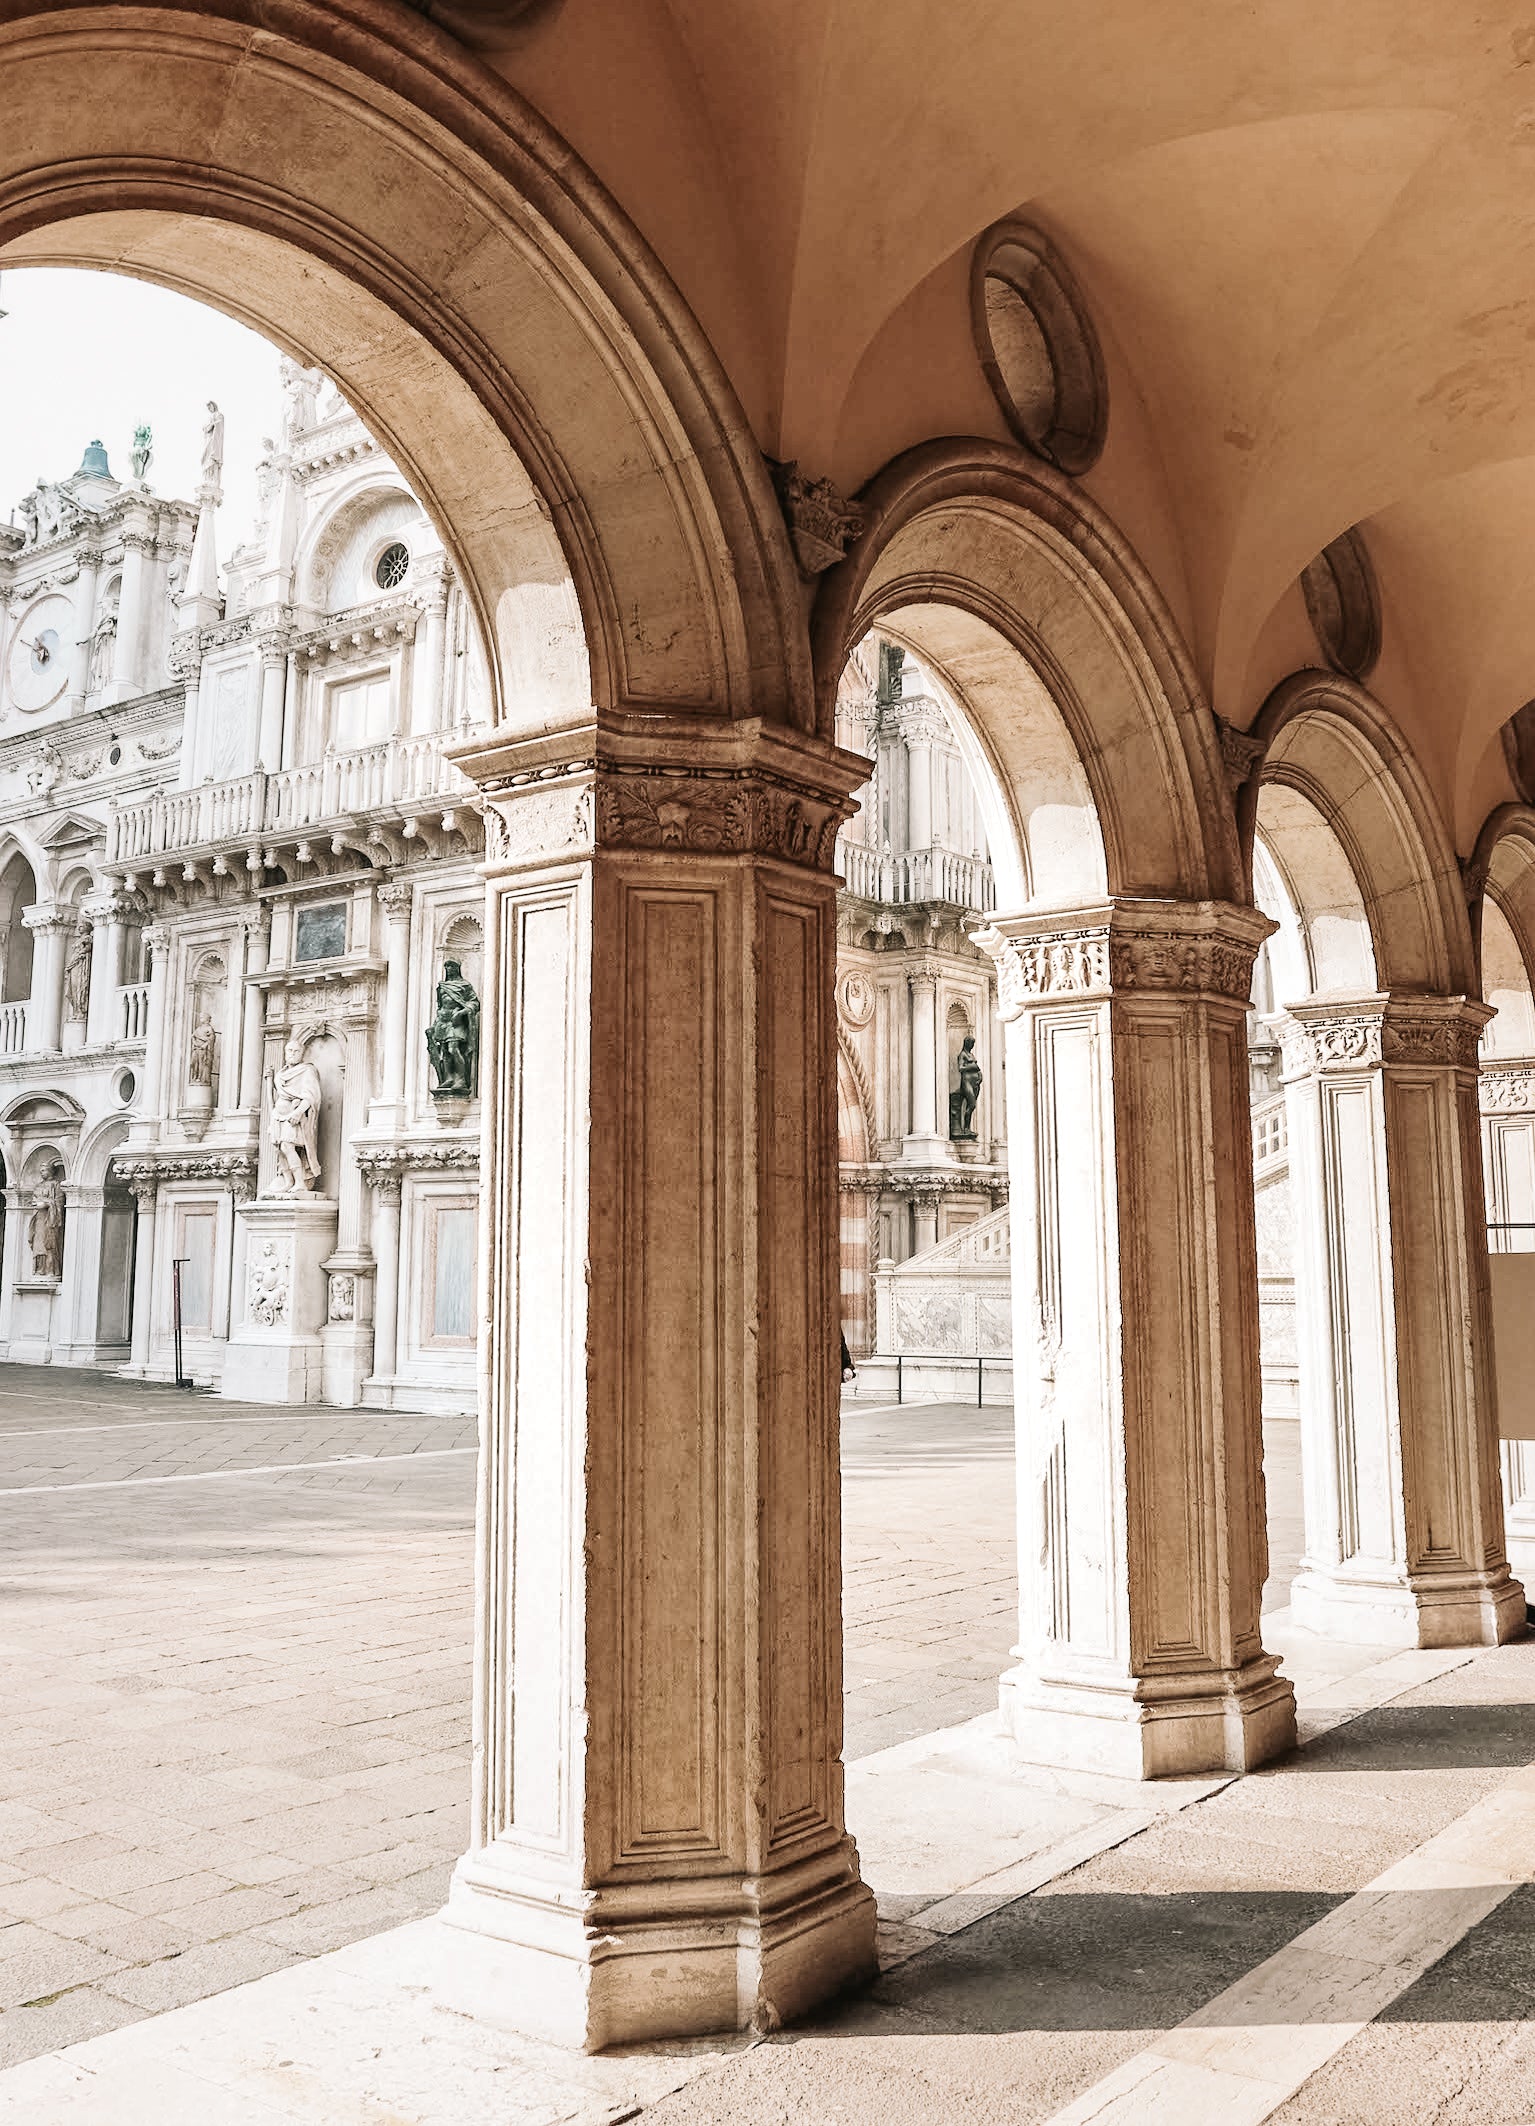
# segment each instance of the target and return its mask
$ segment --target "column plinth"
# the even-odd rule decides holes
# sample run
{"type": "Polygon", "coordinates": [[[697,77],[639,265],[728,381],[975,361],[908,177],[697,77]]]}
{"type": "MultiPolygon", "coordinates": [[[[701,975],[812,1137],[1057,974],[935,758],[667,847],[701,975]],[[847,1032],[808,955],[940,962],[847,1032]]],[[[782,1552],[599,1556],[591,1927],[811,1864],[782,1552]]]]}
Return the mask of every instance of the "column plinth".
{"type": "Polygon", "coordinates": [[[1251,1146],[1246,1083],[1245,1009],[1255,952],[1272,925],[1250,908],[1119,898],[1085,908],[997,917],[977,939],[994,957],[1007,1040],[1008,1137],[1024,1161],[1011,1193],[1021,1572],[1019,1665],[1003,1679],[1003,1707],[1019,1750],[1031,1760],[1134,1777],[1247,1769],[1294,1742],[1293,1690],[1261,1643],[1258,1609],[1266,1567],[1251,1146]]]}
{"type": "Polygon", "coordinates": [[[632,718],[553,741],[465,744],[454,757],[487,791],[482,1293],[483,1437],[474,1847],[458,1869],[447,1917],[501,1944],[485,1968],[519,2026],[583,2047],[749,2026],[771,2028],[875,1973],[874,1908],[842,1817],[833,843],[868,763],[796,734],[697,719],[632,718]]]}
{"type": "Polygon", "coordinates": [[[1379,995],[1295,1004],[1284,1037],[1286,1096],[1297,1227],[1297,1302],[1306,1552],[1291,1595],[1294,1616],[1309,1629],[1376,1643],[1426,1647],[1499,1643],[1524,1627],[1524,1596],[1504,1557],[1477,1081],[1477,1043],[1491,1010],[1469,998],[1379,995]]]}

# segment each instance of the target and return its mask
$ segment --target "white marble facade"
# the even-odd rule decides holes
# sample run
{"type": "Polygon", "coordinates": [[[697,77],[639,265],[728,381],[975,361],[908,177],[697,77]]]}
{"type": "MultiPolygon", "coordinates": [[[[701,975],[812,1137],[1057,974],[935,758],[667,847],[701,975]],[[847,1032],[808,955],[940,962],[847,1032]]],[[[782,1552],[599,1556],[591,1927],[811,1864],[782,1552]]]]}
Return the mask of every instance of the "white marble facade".
{"type": "MultiPolygon", "coordinates": [[[[839,840],[837,994],[841,1297],[844,1335],[872,1391],[893,1374],[895,1344],[877,1334],[876,1281],[880,1273],[941,1247],[1006,1202],[1007,1164],[1002,1050],[993,964],[971,935],[990,916],[996,897],[975,762],[966,758],[966,728],[918,662],[893,643],[871,635],[850,658],[838,696],[837,743],[872,760],[871,775],[839,840]],[[960,1056],[967,1039],[981,1075],[978,1098],[968,1118],[953,1103],[960,1090],[960,1056]]],[[[975,1358],[960,1325],[967,1322],[958,1281],[939,1312],[955,1333],[937,1338],[946,1356],[975,1358]]],[[[1005,1334],[987,1353],[1006,1356],[1005,1334]]]]}
{"type": "Polygon", "coordinates": [[[138,1378],[173,1378],[175,1265],[179,1263],[183,1373],[237,1396],[430,1410],[474,1406],[479,1098],[439,1096],[424,1039],[448,960],[478,994],[483,982],[483,820],[447,750],[485,711],[487,687],[477,628],[439,537],[398,471],[320,374],[284,364],[285,419],[259,464],[260,521],[221,567],[214,547],[223,427],[210,414],[200,492],[190,502],[160,498],[145,478],[117,480],[94,442],[73,477],[33,491],[0,541],[0,1141],[6,1187],[0,1349],[10,1360],[124,1367],[138,1378]],[[316,1170],[297,1191],[274,1144],[270,1103],[287,1056],[317,1088],[316,1170]],[[53,1192],[62,1192],[62,1245],[49,1224],[53,1192]]]}

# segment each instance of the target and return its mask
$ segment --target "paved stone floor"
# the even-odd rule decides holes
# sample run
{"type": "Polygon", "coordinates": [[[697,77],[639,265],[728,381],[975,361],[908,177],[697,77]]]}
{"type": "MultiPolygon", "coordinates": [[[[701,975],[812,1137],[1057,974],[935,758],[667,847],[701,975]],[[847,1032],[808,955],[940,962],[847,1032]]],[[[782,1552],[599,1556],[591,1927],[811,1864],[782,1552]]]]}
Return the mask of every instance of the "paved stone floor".
{"type": "MultiPolygon", "coordinates": [[[[467,1784],[473,1426],[464,1420],[390,1414],[290,1411],[191,1397],[84,1373],[0,1367],[0,1649],[7,1719],[0,1733],[0,2066],[251,1980],[439,1908],[463,1841],[467,1784]]],[[[855,1760],[989,1710],[1015,1634],[1010,1414],[960,1406],[848,1407],[844,1418],[848,1757],[855,1760]]]]}

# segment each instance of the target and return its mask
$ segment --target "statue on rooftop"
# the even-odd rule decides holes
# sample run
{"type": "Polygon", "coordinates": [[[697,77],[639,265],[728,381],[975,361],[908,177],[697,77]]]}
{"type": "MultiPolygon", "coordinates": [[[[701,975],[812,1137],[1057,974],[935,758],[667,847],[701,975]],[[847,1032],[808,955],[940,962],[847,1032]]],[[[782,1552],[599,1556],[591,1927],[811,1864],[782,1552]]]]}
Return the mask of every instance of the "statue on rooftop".
{"type": "Polygon", "coordinates": [[[210,399],[207,403],[208,418],[203,425],[200,473],[200,486],[206,492],[217,494],[220,484],[223,461],[225,420],[216,402],[210,399]]]}
{"type": "Polygon", "coordinates": [[[470,1099],[476,1090],[480,1004],[476,992],[461,973],[461,963],[454,958],[444,961],[443,976],[436,989],[436,1016],[425,1035],[430,1063],[436,1078],[433,1097],[470,1099]]]}
{"type": "Polygon", "coordinates": [[[151,425],[147,423],[139,423],[134,429],[132,449],[130,455],[135,481],[143,482],[153,455],[153,442],[151,425]]]}

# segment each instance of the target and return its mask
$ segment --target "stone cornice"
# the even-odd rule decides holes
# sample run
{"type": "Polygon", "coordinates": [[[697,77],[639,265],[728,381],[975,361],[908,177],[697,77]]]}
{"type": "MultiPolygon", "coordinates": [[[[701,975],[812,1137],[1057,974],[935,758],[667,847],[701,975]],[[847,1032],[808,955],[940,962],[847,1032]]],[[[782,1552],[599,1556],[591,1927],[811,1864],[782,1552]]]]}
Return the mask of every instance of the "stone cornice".
{"type": "Polygon", "coordinates": [[[744,719],[736,723],[672,717],[620,719],[543,740],[519,741],[486,732],[449,749],[449,757],[483,789],[489,868],[616,850],[663,851],[709,856],[761,855],[829,874],[839,826],[852,812],[852,795],[867,778],[867,761],[807,736],[744,719]]]}
{"type": "Polygon", "coordinates": [[[1257,911],[1226,903],[1196,903],[1124,898],[1090,907],[1000,915],[970,935],[996,962],[1000,1017],[1012,1020],[1030,1006],[1067,999],[1098,999],[1140,992],[1175,991],[1247,1002],[1257,950],[1275,926],[1257,911]]]}
{"type": "Polygon", "coordinates": [[[479,1174],[479,1140],[445,1138],[396,1144],[371,1144],[353,1141],[353,1155],[364,1182],[375,1189],[397,1189],[406,1174],[456,1172],[479,1174]]]}
{"type": "Polygon", "coordinates": [[[161,1186],[185,1180],[204,1180],[228,1184],[237,1202],[249,1200],[254,1194],[257,1172],[257,1155],[252,1149],[191,1155],[183,1153],[147,1153],[132,1157],[115,1157],[111,1164],[111,1173],[141,1200],[152,1200],[161,1186]]]}

